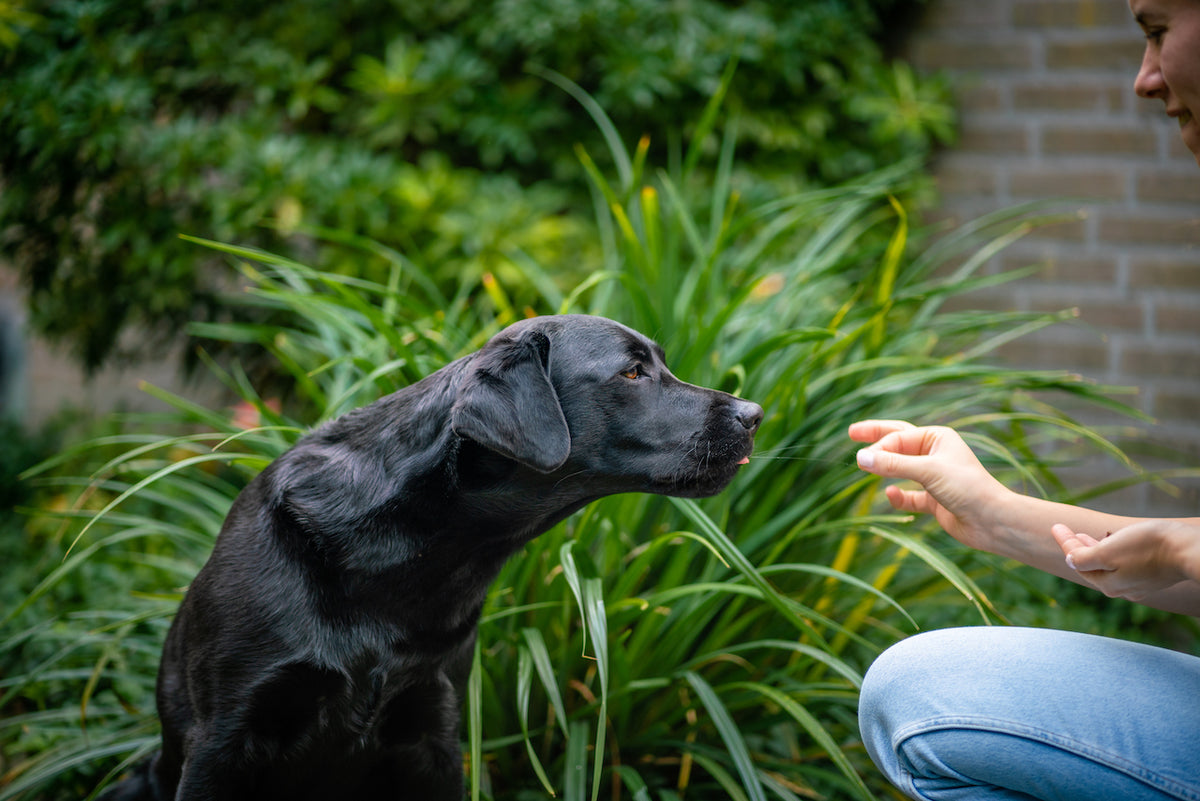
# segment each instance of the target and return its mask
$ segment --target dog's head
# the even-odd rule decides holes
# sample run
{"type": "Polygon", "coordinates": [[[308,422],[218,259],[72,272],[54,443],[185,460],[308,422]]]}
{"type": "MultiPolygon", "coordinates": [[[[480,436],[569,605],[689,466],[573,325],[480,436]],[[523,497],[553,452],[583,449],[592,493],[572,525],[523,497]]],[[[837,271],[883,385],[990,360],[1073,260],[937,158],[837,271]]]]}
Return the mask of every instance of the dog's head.
{"type": "Polygon", "coordinates": [[[748,459],[763,412],[758,405],[718,391],[689,385],[675,378],[666,367],[661,347],[632,329],[605,318],[577,315],[532,318],[512,325],[493,338],[472,359],[450,416],[454,433],[533,470],[549,474],[563,472],[593,484],[599,495],[632,490],[693,497],[712,495],[724,488],[748,459]]]}

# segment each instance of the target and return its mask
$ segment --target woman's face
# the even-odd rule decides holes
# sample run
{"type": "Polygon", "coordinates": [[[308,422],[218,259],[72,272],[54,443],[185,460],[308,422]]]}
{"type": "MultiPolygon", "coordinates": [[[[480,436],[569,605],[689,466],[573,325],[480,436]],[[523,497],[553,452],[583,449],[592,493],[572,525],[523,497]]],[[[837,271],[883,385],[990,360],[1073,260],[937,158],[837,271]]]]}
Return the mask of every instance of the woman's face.
{"type": "Polygon", "coordinates": [[[1184,143],[1200,163],[1200,0],[1129,0],[1130,9],[1145,33],[1147,42],[1142,64],[1135,82],[1135,90],[1140,97],[1162,99],[1167,115],[1178,121],[1184,143]]]}

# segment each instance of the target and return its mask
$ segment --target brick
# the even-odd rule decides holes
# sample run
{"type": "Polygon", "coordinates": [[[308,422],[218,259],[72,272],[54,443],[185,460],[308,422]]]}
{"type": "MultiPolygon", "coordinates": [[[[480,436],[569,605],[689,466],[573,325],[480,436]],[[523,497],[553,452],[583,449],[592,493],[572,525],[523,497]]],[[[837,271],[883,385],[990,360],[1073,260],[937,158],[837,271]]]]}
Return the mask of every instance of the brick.
{"type": "Polygon", "coordinates": [[[1009,111],[1006,94],[1000,87],[983,79],[980,75],[959,73],[953,79],[954,102],[955,106],[965,118],[975,114],[993,112],[1005,112],[1009,111]]]}
{"type": "Polygon", "coordinates": [[[1129,93],[1126,97],[1127,106],[1138,118],[1146,121],[1145,123],[1165,130],[1168,128],[1177,129],[1177,123],[1165,115],[1165,106],[1161,100],[1144,98],[1137,95],[1133,88],[1135,75],[1129,78],[1129,93]]]}
{"type": "Polygon", "coordinates": [[[1093,286],[1115,286],[1117,281],[1117,266],[1116,259],[1108,255],[1088,253],[1080,255],[1053,253],[1041,256],[1034,254],[1005,253],[1001,262],[1003,269],[1015,269],[1034,264],[1043,265],[1037,275],[1036,279],[1049,283],[1085,284],[1093,286]]]}
{"type": "MultiPolygon", "coordinates": [[[[1156,329],[1160,332],[1171,335],[1185,335],[1195,337],[1198,344],[1197,350],[1200,350],[1200,291],[1191,298],[1187,299],[1175,297],[1170,301],[1157,303],[1154,310],[1156,329]]],[[[1195,409],[1200,412],[1200,403],[1195,409]]]]}
{"type": "Polygon", "coordinates": [[[1104,302],[1087,301],[1080,303],[1080,319],[1085,323],[1107,333],[1119,332],[1142,333],[1146,327],[1146,315],[1143,307],[1139,304],[1122,301],[1104,302]]]}
{"type": "Polygon", "coordinates": [[[992,166],[978,164],[974,159],[947,159],[940,163],[935,173],[935,179],[939,190],[945,197],[982,196],[996,196],[998,188],[996,171],[992,166]]]}
{"type": "Polygon", "coordinates": [[[1111,200],[1124,198],[1127,193],[1127,177],[1123,171],[1096,169],[1078,170],[1058,169],[1051,167],[1038,169],[1026,168],[1013,170],[1010,175],[1009,190],[1014,197],[1030,199],[1064,197],[1111,200]]]}
{"type": "Polygon", "coordinates": [[[1048,38],[1045,47],[1046,65],[1049,70],[1082,70],[1117,71],[1129,74],[1131,82],[1141,63],[1145,43],[1135,30],[1131,30],[1127,36],[1110,36],[1090,38],[1085,40],[1063,37],[1048,38]]]}
{"type": "Polygon", "coordinates": [[[1100,240],[1106,242],[1145,245],[1170,245],[1193,246],[1200,241],[1200,213],[1184,217],[1155,214],[1143,211],[1116,212],[1104,211],[1099,221],[1098,234],[1100,240]]]}
{"type": "Polygon", "coordinates": [[[1031,153],[1033,139],[1026,126],[991,122],[985,123],[964,121],[958,145],[958,152],[1011,155],[1031,153]]]}
{"type": "Polygon", "coordinates": [[[1151,378],[1169,376],[1177,380],[1191,380],[1200,381],[1200,348],[1169,345],[1158,342],[1143,342],[1125,346],[1122,350],[1119,360],[1120,371],[1126,375],[1151,378]]]}
{"type": "MultiPolygon", "coordinates": [[[[1141,483],[1130,486],[1125,486],[1088,499],[1086,507],[1113,514],[1135,517],[1151,516],[1145,499],[1146,489],[1141,483]]],[[[1122,466],[1111,466],[1108,472],[1101,472],[1099,468],[1089,470],[1076,474],[1059,468],[1054,472],[1060,476],[1069,489],[1088,490],[1111,484],[1114,479],[1126,477],[1130,472],[1122,466]]],[[[1167,512],[1157,509],[1153,512],[1157,516],[1167,516],[1167,512]]],[[[1177,516],[1182,517],[1191,516],[1186,512],[1179,512],[1177,516]]]]}
{"type": "Polygon", "coordinates": [[[1129,87],[1114,80],[1103,82],[1059,84],[1047,84],[1043,79],[1014,84],[1012,91],[1012,102],[1014,111],[1050,111],[1054,112],[1077,111],[1092,111],[1103,112],[1121,109],[1129,87]]]}
{"type": "Polygon", "coordinates": [[[1200,405],[1200,385],[1189,391],[1179,390],[1175,391],[1161,390],[1157,391],[1153,409],[1153,413],[1156,418],[1166,421],[1182,421],[1194,424],[1200,405]]]}
{"type": "Polygon", "coordinates": [[[1067,370],[1094,377],[1102,374],[1108,369],[1108,350],[1106,345],[1098,339],[1093,343],[1073,343],[1058,341],[1046,341],[1046,337],[1026,337],[1004,346],[999,353],[1007,363],[1035,369],[1067,370]]]}
{"type": "Polygon", "coordinates": [[[1200,292],[1200,254],[1194,251],[1190,253],[1181,253],[1176,256],[1165,256],[1157,255],[1141,256],[1135,255],[1131,257],[1129,267],[1129,283],[1133,289],[1161,289],[1175,291],[1191,291],[1200,292]]]}
{"type": "Polygon", "coordinates": [[[916,42],[912,48],[912,62],[920,68],[945,69],[959,69],[971,71],[1000,70],[1017,70],[1027,68],[1034,63],[1034,44],[1027,39],[1010,37],[1005,39],[956,37],[955,39],[930,38],[916,42]]]}
{"type": "Polygon", "coordinates": [[[1131,513],[1136,516],[1171,517],[1183,517],[1196,516],[1200,506],[1200,487],[1180,479],[1175,479],[1170,482],[1177,490],[1172,493],[1168,493],[1153,483],[1147,487],[1146,511],[1131,513]]]}
{"type": "Polygon", "coordinates": [[[1180,134],[1176,122],[1172,119],[1169,124],[1172,129],[1167,138],[1167,148],[1166,157],[1171,160],[1180,163],[1181,167],[1192,168],[1199,166],[1198,157],[1186,147],[1180,134]]]}
{"type": "Polygon", "coordinates": [[[1084,29],[1116,27],[1136,31],[1127,5],[1109,0],[1019,0],[1013,5],[1012,20],[1017,27],[1042,28],[1061,27],[1073,29],[1084,29]]]}
{"type": "MultiPolygon", "coordinates": [[[[1184,428],[1166,419],[1158,419],[1153,422],[1141,425],[1142,436],[1136,441],[1140,448],[1129,447],[1129,451],[1143,465],[1153,470],[1178,467],[1182,464],[1176,456],[1187,454],[1187,466],[1196,467],[1200,462],[1200,443],[1196,437],[1200,430],[1192,426],[1184,428]]],[[[1154,404],[1147,407],[1147,414],[1155,414],[1154,404]]],[[[1188,480],[1195,482],[1200,486],[1200,478],[1188,480]]]]}
{"type": "Polygon", "coordinates": [[[1047,125],[1041,135],[1042,152],[1051,155],[1095,155],[1152,156],[1157,153],[1158,146],[1155,138],[1141,126],[1115,123],[1085,125],[1078,123],[1070,125],[1060,124],[1047,125]]]}
{"type": "MultiPolygon", "coordinates": [[[[1172,469],[1182,467],[1196,467],[1200,462],[1200,442],[1197,438],[1198,429],[1194,426],[1182,425],[1177,421],[1166,418],[1158,418],[1153,423],[1142,426],[1143,436],[1133,444],[1127,445],[1127,451],[1137,459],[1140,464],[1150,470],[1172,469]]],[[[1200,478],[1189,476],[1172,478],[1171,483],[1182,490],[1189,487],[1200,489],[1200,478]]],[[[1155,414],[1152,407],[1150,413],[1155,414]]]]}
{"type": "Polygon", "coordinates": [[[965,30],[976,29],[993,30],[1007,24],[1007,14],[1003,3],[991,2],[980,2],[976,0],[941,0],[930,4],[921,19],[921,31],[945,31],[957,34],[965,30]]]}
{"type": "Polygon", "coordinates": [[[1200,174],[1186,165],[1177,167],[1144,167],[1138,169],[1136,177],[1136,194],[1138,199],[1152,202],[1181,203],[1196,206],[1200,205],[1200,174]]]}

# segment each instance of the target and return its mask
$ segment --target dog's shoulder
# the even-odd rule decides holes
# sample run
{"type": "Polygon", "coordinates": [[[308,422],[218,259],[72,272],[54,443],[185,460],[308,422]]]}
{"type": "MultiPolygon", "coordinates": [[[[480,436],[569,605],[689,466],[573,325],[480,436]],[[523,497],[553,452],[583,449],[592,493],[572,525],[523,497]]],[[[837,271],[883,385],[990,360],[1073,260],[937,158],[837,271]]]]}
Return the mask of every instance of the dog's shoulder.
{"type": "Polygon", "coordinates": [[[261,476],[263,501],[273,506],[288,509],[313,525],[325,520],[324,528],[342,527],[392,499],[406,483],[430,472],[443,470],[447,455],[452,451],[449,419],[460,379],[471,359],[464,357],[417,382],[316,427],[270,465],[261,476]]]}

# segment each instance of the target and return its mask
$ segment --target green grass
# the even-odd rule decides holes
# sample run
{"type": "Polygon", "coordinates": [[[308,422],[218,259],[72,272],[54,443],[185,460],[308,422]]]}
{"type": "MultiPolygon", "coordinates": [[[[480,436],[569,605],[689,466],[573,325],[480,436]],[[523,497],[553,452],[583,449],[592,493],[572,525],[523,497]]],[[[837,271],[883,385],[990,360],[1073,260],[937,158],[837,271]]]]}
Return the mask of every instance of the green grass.
{"type": "MultiPolygon", "coordinates": [[[[982,587],[988,565],[910,520],[884,511],[878,480],[856,471],[846,427],[857,418],[894,417],[959,425],[996,470],[1032,489],[1056,487],[1050,468],[1056,443],[1083,442],[1111,453],[1103,439],[1054,410],[1054,393],[1115,408],[1104,391],[1073,375],[999,368],[984,361],[997,345],[1069,315],[946,311],[945,301],[1010,276],[985,276],[978,270],[1000,247],[1055,217],[1031,206],[998,213],[936,236],[914,232],[903,203],[915,167],[906,164],[849,185],[746,207],[735,192],[734,129],[710,136],[703,123],[691,151],[679,153],[671,170],[651,170],[644,142],[630,154],[610,135],[618,179],[612,183],[581,153],[592,184],[603,263],[575,286],[559,287],[551,267],[510,252],[511,266],[543,298],[535,312],[583,312],[615,317],[660,341],[677,376],[756,400],[766,408],[755,457],[724,494],[699,502],[640,495],[617,496],[593,504],[530,544],[503,569],[486,602],[465,713],[469,795],[495,799],[864,799],[892,797],[872,771],[856,734],[855,707],[862,673],[879,650],[924,626],[1003,621],[982,587]],[[720,141],[716,182],[702,186],[689,168],[713,139],[720,141]]],[[[447,288],[432,281],[427,266],[342,232],[317,232],[392,263],[387,285],[320,272],[271,254],[195,240],[226,253],[240,269],[245,289],[229,300],[271,314],[272,324],[204,324],[191,332],[215,340],[256,345],[291,382],[278,405],[240,368],[206,360],[209,369],[260,415],[260,426],[243,431],[225,409],[208,409],[149,386],[174,412],[132,420],[120,432],[69,449],[30,475],[71,502],[51,515],[62,524],[64,560],[1,617],[0,742],[6,743],[0,798],[83,798],[154,747],[153,684],[162,637],[183,589],[203,561],[238,488],[310,427],[412,382],[481,343],[525,312],[497,279],[447,288]],[[89,575],[98,577],[75,606],[56,595],[89,575]]]]}

